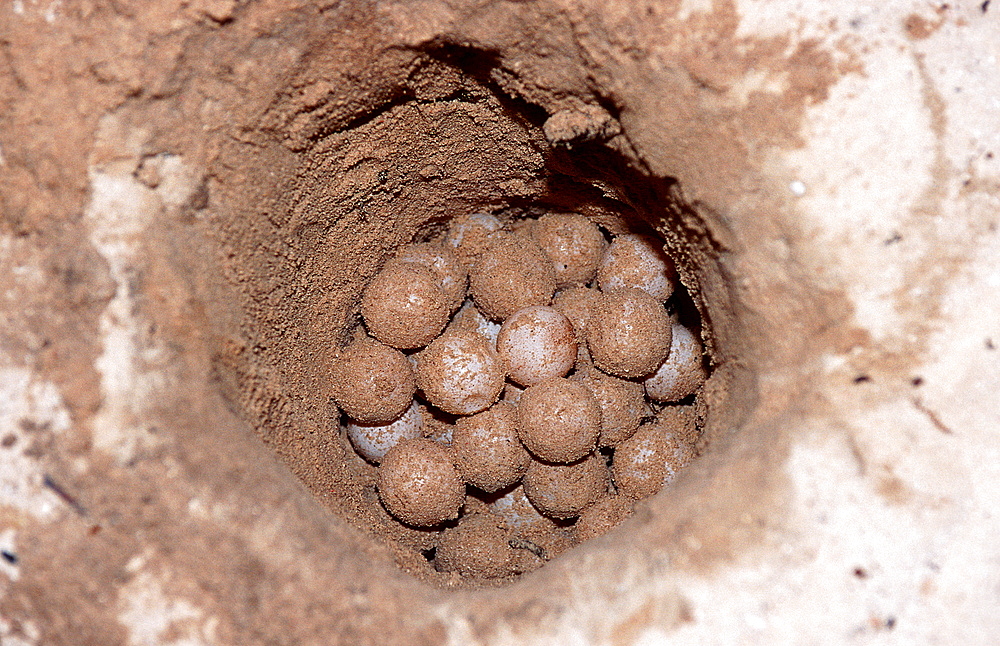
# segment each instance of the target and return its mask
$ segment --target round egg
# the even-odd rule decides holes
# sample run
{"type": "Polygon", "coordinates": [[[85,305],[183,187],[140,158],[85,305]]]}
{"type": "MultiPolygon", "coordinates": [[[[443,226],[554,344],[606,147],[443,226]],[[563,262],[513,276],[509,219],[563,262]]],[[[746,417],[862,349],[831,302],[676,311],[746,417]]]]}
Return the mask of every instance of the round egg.
{"type": "Polygon", "coordinates": [[[481,312],[491,319],[502,321],[518,310],[533,305],[549,305],[555,290],[555,273],[551,262],[533,239],[529,235],[509,234],[494,234],[470,272],[470,291],[481,312]]]}
{"type": "Polygon", "coordinates": [[[502,229],[502,224],[496,216],[486,213],[473,213],[454,218],[451,222],[445,238],[445,244],[452,248],[461,262],[468,268],[472,267],[485,248],[490,235],[502,229]]]}
{"type": "Polygon", "coordinates": [[[705,382],[707,375],[703,361],[703,350],[700,342],[689,329],[675,321],[672,327],[672,338],[669,355],[655,372],[644,380],[645,390],[650,399],[660,402],[675,402],[683,399],[693,393],[705,382]]]}
{"type": "Polygon", "coordinates": [[[361,422],[348,418],[346,425],[346,433],[351,443],[360,455],[371,462],[378,464],[382,459],[388,450],[403,440],[420,437],[422,433],[423,419],[421,408],[414,400],[399,418],[388,423],[381,423],[361,422]]]}
{"type": "Polygon", "coordinates": [[[671,320],[664,307],[643,290],[632,288],[613,288],[602,294],[595,302],[587,328],[588,345],[594,364],[603,371],[615,376],[625,378],[641,378],[652,374],[666,358],[670,348],[671,338],[671,320]]]}
{"type": "Polygon", "coordinates": [[[609,481],[608,470],[603,456],[591,454],[579,461],[571,464],[549,464],[533,460],[526,471],[523,482],[525,494],[537,510],[547,516],[557,519],[566,519],[576,517],[587,507],[607,493],[609,481]]]}
{"type": "Polygon", "coordinates": [[[568,318],[573,326],[578,344],[578,351],[576,363],[576,368],[579,369],[592,363],[587,343],[587,325],[591,314],[591,310],[601,293],[598,289],[584,287],[572,287],[556,294],[551,306],[568,318]]]}
{"type": "Polygon", "coordinates": [[[664,251],[662,243],[651,237],[632,234],[625,234],[615,238],[606,250],[598,271],[598,282],[602,291],[625,287],[642,289],[659,302],[664,303],[670,297],[676,287],[677,275],[674,264],[664,251]]]}
{"type": "Polygon", "coordinates": [[[573,375],[572,380],[584,384],[593,394],[601,409],[601,430],[598,442],[598,447],[609,447],[614,446],[631,436],[639,426],[641,420],[648,408],[644,399],[642,384],[613,377],[593,368],[587,368],[573,375]]]}
{"type": "Polygon", "coordinates": [[[574,287],[559,292],[553,299],[552,307],[568,318],[573,326],[578,342],[582,344],[586,342],[586,331],[592,308],[602,293],[596,289],[585,287],[574,287]]]}
{"type": "Polygon", "coordinates": [[[470,330],[481,334],[489,343],[491,347],[495,347],[501,324],[487,319],[476,307],[473,301],[470,299],[465,301],[459,310],[454,316],[446,331],[470,330]]]}
{"type": "Polygon", "coordinates": [[[497,338],[497,352],[510,379],[521,385],[530,386],[550,377],[560,377],[566,375],[573,367],[577,357],[577,340],[570,320],[553,308],[545,306],[531,306],[517,311],[504,321],[497,338]]]}
{"type": "Polygon", "coordinates": [[[445,521],[457,518],[460,510],[465,501],[465,486],[453,464],[448,449],[433,441],[425,438],[416,438],[402,441],[388,451],[377,470],[376,485],[381,500],[389,512],[399,520],[407,524],[420,527],[435,526],[445,521]]]}
{"type": "Polygon", "coordinates": [[[609,494],[604,496],[596,502],[582,511],[575,525],[577,542],[582,542],[605,534],[626,519],[634,509],[635,501],[627,496],[613,494],[609,494]]]}
{"type": "Polygon", "coordinates": [[[557,288],[584,285],[593,280],[603,256],[606,243],[604,238],[597,226],[583,215],[572,213],[550,213],[540,217],[532,228],[531,233],[542,249],[552,262],[555,270],[557,288]]]}
{"type": "Polygon", "coordinates": [[[410,406],[415,390],[414,378],[410,363],[404,354],[373,339],[364,337],[349,344],[330,365],[330,397],[351,419],[365,423],[388,423],[398,418],[410,406]]]}
{"type": "Polygon", "coordinates": [[[439,241],[409,244],[397,252],[396,259],[405,262],[410,262],[424,266],[437,278],[439,284],[449,303],[449,311],[453,312],[459,308],[465,299],[467,288],[468,274],[466,269],[452,248],[439,241]]]}
{"type": "Polygon", "coordinates": [[[533,526],[522,534],[516,534],[510,543],[514,550],[514,571],[518,574],[530,572],[539,568],[556,557],[560,554],[576,545],[575,534],[572,527],[560,526],[556,521],[551,527],[533,526]]]}
{"type": "Polygon", "coordinates": [[[486,409],[497,401],[505,383],[505,377],[501,362],[496,352],[479,333],[468,331],[454,331],[437,338],[425,349],[416,355],[416,384],[430,403],[448,413],[462,415],[469,415],[486,409]]]}
{"type": "Polygon", "coordinates": [[[552,558],[574,545],[574,532],[565,526],[565,521],[554,520],[541,514],[528,499],[524,492],[523,486],[518,485],[492,501],[489,505],[489,509],[498,516],[503,518],[512,532],[511,545],[515,547],[515,569],[519,572],[526,572],[536,569],[552,558]]]}
{"type": "Polygon", "coordinates": [[[486,411],[458,419],[452,432],[452,445],[456,467],[465,482],[486,492],[494,492],[512,485],[520,480],[530,462],[530,456],[518,438],[517,429],[517,407],[507,402],[499,402],[486,411]]]}
{"type": "Polygon", "coordinates": [[[440,286],[440,282],[429,269],[419,264],[391,258],[364,291],[361,302],[361,314],[371,335],[389,346],[400,349],[413,349],[423,347],[440,334],[448,321],[451,311],[449,300],[440,286]]]}
{"type": "Polygon", "coordinates": [[[485,579],[492,579],[511,575],[513,571],[514,551],[509,544],[510,532],[503,519],[488,512],[481,512],[462,517],[457,526],[444,530],[436,550],[434,563],[437,570],[445,572],[458,572],[461,576],[485,579]]]}
{"type": "Polygon", "coordinates": [[[533,455],[548,462],[567,463],[576,461],[593,451],[601,430],[601,413],[599,404],[589,389],[584,384],[559,377],[552,377],[527,388],[521,396],[518,406],[518,431],[521,441],[533,455]]]}
{"type": "Polygon", "coordinates": [[[678,470],[687,465],[694,457],[697,438],[693,415],[687,407],[669,407],[660,412],[655,423],[642,426],[629,438],[615,448],[612,464],[612,478],[619,492],[637,500],[653,495],[674,479],[678,470]]]}

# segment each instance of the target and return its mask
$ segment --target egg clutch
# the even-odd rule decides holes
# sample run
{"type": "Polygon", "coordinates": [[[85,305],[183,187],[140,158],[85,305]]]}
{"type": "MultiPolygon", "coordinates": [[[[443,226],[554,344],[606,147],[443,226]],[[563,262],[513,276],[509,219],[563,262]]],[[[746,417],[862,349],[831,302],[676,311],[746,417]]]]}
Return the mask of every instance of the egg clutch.
{"type": "Polygon", "coordinates": [[[699,331],[685,326],[665,307],[679,285],[675,266],[655,237],[633,233],[610,236],[582,214],[558,213],[505,221],[485,212],[454,218],[446,232],[433,240],[406,245],[387,261],[361,295],[362,324],[329,364],[329,396],[342,413],[342,427],[354,451],[377,468],[375,480],[379,504],[400,524],[436,533],[429,555],[436,569],[470,579],[505,579],[534,569],[565,549],[607,531],[627,517],[637,501],[662,489],[695,455],[699,429],[691,398],[708,377],[699,331]]]}

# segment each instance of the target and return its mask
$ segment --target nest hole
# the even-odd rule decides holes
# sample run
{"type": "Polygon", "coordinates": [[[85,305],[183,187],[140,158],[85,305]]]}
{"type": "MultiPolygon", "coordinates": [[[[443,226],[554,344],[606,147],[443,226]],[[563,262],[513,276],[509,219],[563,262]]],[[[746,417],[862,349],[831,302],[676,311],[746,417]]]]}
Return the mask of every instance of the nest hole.
{"type": "MultiPolygon", "coordinates": [[[[610,237],[633,231],[657,237],[677,264],[681,285],[666,307],[705,341],[705,365],[713,374],[704,388],[681,403],[694,411],[700,435],[698,453],[712,451],[713,416],[727,406],[727,385],[721,375],[727,340],[712,323],[718,306],[706,295],[705,278],[719,279],[713,246],[675,179],[652,176],[636,163],[613,106],[597,96],[554,114],[518,96],[509,76],[489,53],[456,46],[436,46],[420,51],[391,51],[374,65],[387,76],[374,91],[361,73],[355,81],[366,100],[347,109],[332,96],[308,101],[290,85],[249,136],[257,149],[254,163],[243,162],[244,210],[234,209],[221,223],[220,234],[232,268],[229,277],[241,293],[242,320],[239,338],[226,341],[214,358],[227,397],[257,431],[260,437],[331,513],[368,534],[400,569],[432,584],[456,587],[504,584],[532,572],[574,545],[572,519],[557,522],[567,536],[565,545],[542,545],[528,536],[512,536],[508,546],[536,563],[494,578],[458,577],[439,568],[441,528],[416,528],[397,522],[381,503],[375,483],[376,467],[354,452],[328,391],[329,362],[360,324],[359,305],[364,288],[396,249],[408,243],[439,238],[455,216],[486,211],[509,223],[551,212],[582,213],[610,237]]],[[[490,501],[470,488],[468,501],[490,501]]],[[[604,450],[600,457],[613,460],[613,451],[604,450]]]]}

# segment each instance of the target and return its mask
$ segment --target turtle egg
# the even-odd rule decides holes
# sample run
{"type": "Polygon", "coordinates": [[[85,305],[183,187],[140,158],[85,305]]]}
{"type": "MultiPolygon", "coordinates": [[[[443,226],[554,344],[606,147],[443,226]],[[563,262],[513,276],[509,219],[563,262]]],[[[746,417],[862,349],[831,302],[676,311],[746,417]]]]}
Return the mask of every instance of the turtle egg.
{"type": "Polygon", "coordinates": [[[446,331],[459,330],[472,330],[482,335],[489,343],[491,347],[495,347],[501,324],[490,320],[483,316],[471,299],[467,299],[459,310],[454,316],[446,331]]]}
{"type": "Polygon", "coordinates": [[[389,260],[363,293],[361,304],[361,312],[369,332],[376,338],[388,345],[400,349],[413,349],[422,347],[439,335],[444,328],[451,312],[449,300],[442,289],[439,279],[425,266],[415,263],[402,261],[394,258],[389,260]]]}
{"type": "Polygon", "coordinates": [[[523,483],[525,494],[534,506],[543,514],[555,519],[569,519],[577,516],[587,507],[595,502],[607,493],[609,481],[608,471],[604,457],[591,454],[582,460],[571,464],[549,464],[533,460],[526,472],[523,483]]]}
{"type": "Polygon", "coordinates": [[[669,407],[661,411],[656,422],[642,426],[629,438],[615,448],[612,464],[612,478],[619,492],[634,499],[641,499],[654,494],[674,479],[678,470],[688,464],[695,455],[695,444],[697,437],[693,414],[687,407],[669,407]]]}
{"type": "Polygon", "coordinates": [[[638,427],[646,408],[642,384],[613,377],[591,367],[574,374],[570,379],[584,384],[591,392],[601,407],[601,432],[598,442],[599,447],[614,446],[631,436],[638,427]]]}
{"type": "Polygon", "coordinates": [[[465,486],[453,464],[448,449],[433,441],[425,438],[416,438],[402,441],[387,452],[376,473],[376,485],[380,498],[388,511],[399,520],[407,524],[420,527],[435,526],[445,521],[457,518],[460,510],[465,501],[465,486]]]}
{"type": "Polygon", "coordinates": [[[590,390],[584,384],[559,377],[552,377],[528,388],[522,394],[518,405],[519,435],[522,442],[538,459],[556,463],[568,463],[578,460],[594,450],[601,428],[601,409],[590,390]]]}
{"type": "Polygon", "coordinates": [[[541,566],[548,560],[574,545],[574,532],[561,525],[562,521],[554,520],[542,514],[528,499],[521,484],[497,498],[488,504],[491,512],[504,519],[511,529],[516,543],[520,544],[523,549],[518,549],[519,571],[529,571],[541,566]]]}
{"type": "Polygon", "coordinates": [[[575,286],[587,284],[594,278],[606,244],[605,239],[596,225],[583,215],[572,213],[549,213],[539,218],[531,230],[532,235],[552,262],[555,270],[557,287],[575,286]]]}
{"type": "Polygon", "coordinates": [[[505,377],[499,357],[483,336],[473,331],[455,330],[438,338],[417,355],[416,384],[430,403],[448,413],[463,415],[468,415],[484,410],[496,402],[504,387],[505,377]]]}
{"type": "Polygon", "coordinates": [[[514,313],[502,324],[497,340],[497,352],[510,378],[517,383],[526,386],[531,386],[549,377],[562,377],[573,367],[577,357],[577,343],[572,323],[562,314],[548,306],[530,306],[514,313]]]}
{"type": "Polygon", "coordinates": [[[348,345],[332,363],[330,369],[330,395],[335,402],[350,418],[363,423],[387,423],[398,418],[411,403],[415,389],[413,373],[408,358],[401,352],[368,337],[363,337],[348,345]]]}
{"type": "Polygon", "coordinates": [[[345,426],[347,435],[351,443],[359,454],[369,461],[378,464],[385,455],[387,451],[404,439],[421,437],[423,417],[420,405],[414,400],[408,409],[397,419],[387,424],[381,423],[363,423],[349,418],[345,426]]]}
{"type": "Polygon", "coordinates": [[[456,572],[467,577],[490,579],[506,576],[513,573],[514,550],[509,544],[510,532],[503,519],[489,512],[480,512],[463,517],[456,527],[448,528],[443,532],[435,554],[435,566],[439,571],[456,572]]]}
{"type": "Polygon", "coordinates": [[[486,246],[489,235],[502,229],[502,223],[494,215],[486,213],[473,213],[452,219],[444,242],[453,249],[461,262],[468,268],[472,267],[486,246]]]}
{"type": "Polygon", "coordinates": [[[676,269],[671,259],[664,253],[662,243],[648,236],[642,236],[635,234],[627,234],[616,237],[606,250],[598,272],[598,281],[601,289],[605,291],[614,288],[629,287],[642,289],[662,303],[668,299],[675,289],[677,278],[676,269]]]}
{"type": "Polygon", "coordinates": [[[701,343],[687,327],[675,322],[672,327],[672,337],[670,351],[666,359],[654,373],[644,380],[646,392],[650,399],[660,402],[676,402],[695,392],[704,382],[707,375],[703,364],[701,343]]]}
{"type": "Polygon", "coordinates": [[[669,352],[671,340],[671,320],[664,307],[646,292],[635,288],[613,288],[602,294],[595,302],[587,328],[588,346],[595,366],[612,375],[624,378],[637,378],[649,376],[659,367],[669,352]]]}
{"type": "Polygon", "coordinates": [[[580,515],[575,525],[577,542],[582,542],[603,535],[625,520],[633,511],[636,501],[624,495],[608,494],[593,504],[587,507],[580,515]]]}
{"type": "Polygon", "coordinates": [[[518,415],[516,406],[506,402],[499,402],[489,409],[471,416],[459,418],[453,429],[452,438],[455,465],[465,482],[487,492],[494,492],[512,485],[520,480],[530,461],[530,455],[518,439],[517,428],[518,415]]]}
{"type": "Polygon", "coordinates": [[[504,320],[519,309],[533,305],[549,305],[555,290],[555,272],[551,262],[535,241],[529,235],[497,233],[490,237],[489,243],[470,272],[470,290],[477,306],[488,317],[494,320],[504,320]]]}
{"type": "Polygon", "coordinates": [[[412,262],[426,267],[438,280],[440,286],[449,302],[449,311],[453,312],[459,308],[465,298],[467,288],[468,274],[466,269],[452,248],[441,242],[425,242],[406,245],[397,254],[397,259],[406,262],[412,262]]]}

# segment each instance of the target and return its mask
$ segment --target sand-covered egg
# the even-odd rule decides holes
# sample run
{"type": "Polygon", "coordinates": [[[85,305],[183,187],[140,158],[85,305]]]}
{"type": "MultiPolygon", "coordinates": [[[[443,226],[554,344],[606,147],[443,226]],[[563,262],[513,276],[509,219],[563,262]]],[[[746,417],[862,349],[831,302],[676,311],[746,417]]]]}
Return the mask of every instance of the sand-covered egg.
{"type": "Polygon", "coordinates": [[[463,517],[456,526],[445,530],[437,546],[434,563],[438,570],[446,572],[456,572],[463,576],[476,578],[491,579],[507,576],[513,573],[514,551],[509,543],[510,531],[503,519],[489,512],[480,512],[463,517]]]}
{"type": "Polygon", "coordinates": [[[530,232],[552,262],[555,270],[557,288],[586,285],[594,278],[604,253],[606,242],[598,227],[583,215],[572,213],[550,213],[538,218],[530,232]]]}
{"type": "Polygon", "coordinates": [[[359,454],[366,459],[376,464],[380,462],[388,450],[403,440],[421,437],[423,428],[423,414],[420,406],[417,401],[412,401],[411,405],[396,419],[388,423],[361,422],[348,418],[345,425],[346,433],[351,443],[359,454]]]}
{"type": "Polygon", "coordinates": [[[484,315],[494,320],[502,321],[518,310],[533,305],[549,305],[555,290],[555,272],[551,262],[531,236],[522,234],[498,233],[490,237],[486,248],[481,254],[470,272],[470,291],[476,304],[484,315]]]}
{"type": "Polygon", "coordinates": [[[453,249],[449,246],[440,241],[434,241],[410,244],[400,249],[396,256],[400,261],[416,263],[425,267],[436,277],[441,288],[448,300],[449,309],[452,313],[460,307],[466,296],[468,277],[468,272],[453,249]]]}
{"type": "Polygon", "coordinates": [[[703,361],[703,350],[701,344],[690,329],[675,321],[672,327],[672,336],[670,352],[664,361],[653,374],[644,380],[645,390],[650,399],[659,402],[678,402],[693,393],[705,382],[707,375],[703,361]]]}
{"type": "Polygon", "coordinates": [[[576,365],[577,369],[591,364],[591,358],[587,342],[587,327],[593,307],[601,293],[598,289],[587,287],[572,287],[561,291],[555,295],[551,306],[568,318],[573,326],[578,344],[578,351],[576,365]]]}
{"type": "Polygon", "coordinates": [[[468,415],[484,410],[497,401],[505,383],[505,377],[499,356],[482,335],[471,331],[457,330],[437,338],[426,348],[416,355],[416,384],[430,403],[451,414],[468,415]]]}
{"type": "Polygon", "coordinates": [[[551,306],[569,319],[572,324],[578,340],[581,344],[586,342],[586,332],[592,309],[601,294],[599,290],[587,287],[574,287],[561,291],[555,295],[551,306]]]}
{"type": "Polygon", "coordinates": [[[521,571],[529,571],[535,569],[575,544],[575,532],[567,526],[566,521],[552,519],[542,514],[528,499],[522,485],[517,485],[489,503],[489,509],[495,514],[505,520],[512,533],[511,545],[516,546],[516,567],[521,571]]]}
{"type": "Polygon", "coordinates": [[[638,500],[653,495],[674,479],[678,470],[688,464],[695,455],[695,443],[698,437],[693,413],[689,407],[668,407],[659,412],[656,422],[642,426],[629,438],[615,448],[612,464],[612,477],[618,492],[638,500]]]}
{"type": "Polygon", "coordinates": [[[537,510],[547,516],[557,519],[566,519],[576,517],[588,506],[595,502],[607,493],[609,481],[608,469],[603,456],[592,454],[583,459],[571,464],[550,464],[533,460],[525,473],[523,484],[525,494],[537,510]]]}
{"type": "Polygon", "coordinates": [[[361,314],[371,335],[388,345],[400,349],[414,349],[422,347],[439,335],[447,323],[451,312],[451,304],[438,279],[428,268],[422,265],[393,258],[388,261],[364,291],[361,303],[361,314]]]}
{"type": "Polygon", "coordinates": [[[582,542],[603,535],[625,520],[633,511],[636,501],[628,496],[617,494],[608,494],[582,511],[575,525],[577,541],[582,542]]]}
{"type": "Polygon", "coordinates": [[[636,288],[613,288],[603,293],[595,302],[587,328],[588,345],[594,364],[602,370],[612,375],[624,378],[638,378],[650,375],[658,368],[668,354],[671,341],[671,320],[664,306],[644,291],[636,288]]]}
{"type": "Polygon", "coordinates": [[[447,332],[461,330],[478,332],[489,342],[491,346],[495,347],[501,326],[499,322],[491,321],[480,312],[471,299],[467,299],[453,317],[451,322],[446,329],[447,332]]]}
{"type": "Polygon", "coordinates": [[[532,454],[545,461],[556,463],[568,463],[578,460],[594,450],[601,428],[601,408],[589,388],[578,382],[554,376],[528,388],[521,395],[518,405],[518,431],[520,439],[532,454]]]}
{"type": "Polygon", "coordinates": [[[530,462],[530,456],[518,438],[517,427],[518,421],[517,406],[501,401],[485,411],[458,419],[452,432],[452,445],[456,467],[465,482],[486,492],[494,492],[512,485],[520,480],[530,462]]]}
{"type": "Polygon", "coordinates": [[[330,397],[353,420],[368,423],[388,423],[396,419],[410,406],[415,390],[414,378],[410,362],[404,354],[374,339],[362,337],[349,344],[331,364],[329,374],[330,397]]]}
{"type": "Polygon", "coordinates": [[[422,527],[433,526],[458,517],[461,508],[465,501],[465,486],[453,464],[449,450],[436,442],[425,438],[417,438],[402,441],[387,452],[377,470],[376,483],[380,499],[391,514],[399,520],[407,524],[422,527]]]}
{"type": "Polygon", "coordinates": [[[577,356],[577,342],[572,323],[562,314],[553,308],[545,306],[530,306],[514,313],[504,321],[497,338],[497,352],[510,379],[523,386],[530,386],[550,377],[560,377],[566,375],[574,366],[577,356]]]}
{"type": "Polygon", "coordinates": [[[445,244],[452,248],[462,263],[469,269],[474,265],[479,256],[486,247],[489,237],[494,233],[502,229],[502,224],[498,218],[492,214],[479,212],[459,216],[452,220],[445,238],[445,244]]]}
{"type": "Polygon", "coordinates": [[[590,367],[575,373],[570,379],[585,385],[595,397],[601,409],[601,431],[598,443],[599,447],[612,447],[630,437],[639,426],[640,422],[648,407],[643,395],[643,386],[639,383],[614,377],[594,368],[590,367]]]}
{"type": "Polygon", "coordinates": [[[642,289],[661,303],[666,301],[671,295],[676,287],[677,275],[674,263],[664,251],[662,243],[648,236],[633,234],[624,234],[615,238],[606,250],[598,272],[598,282],[603,291],[615,288],[629,287],[642,289]]]}

